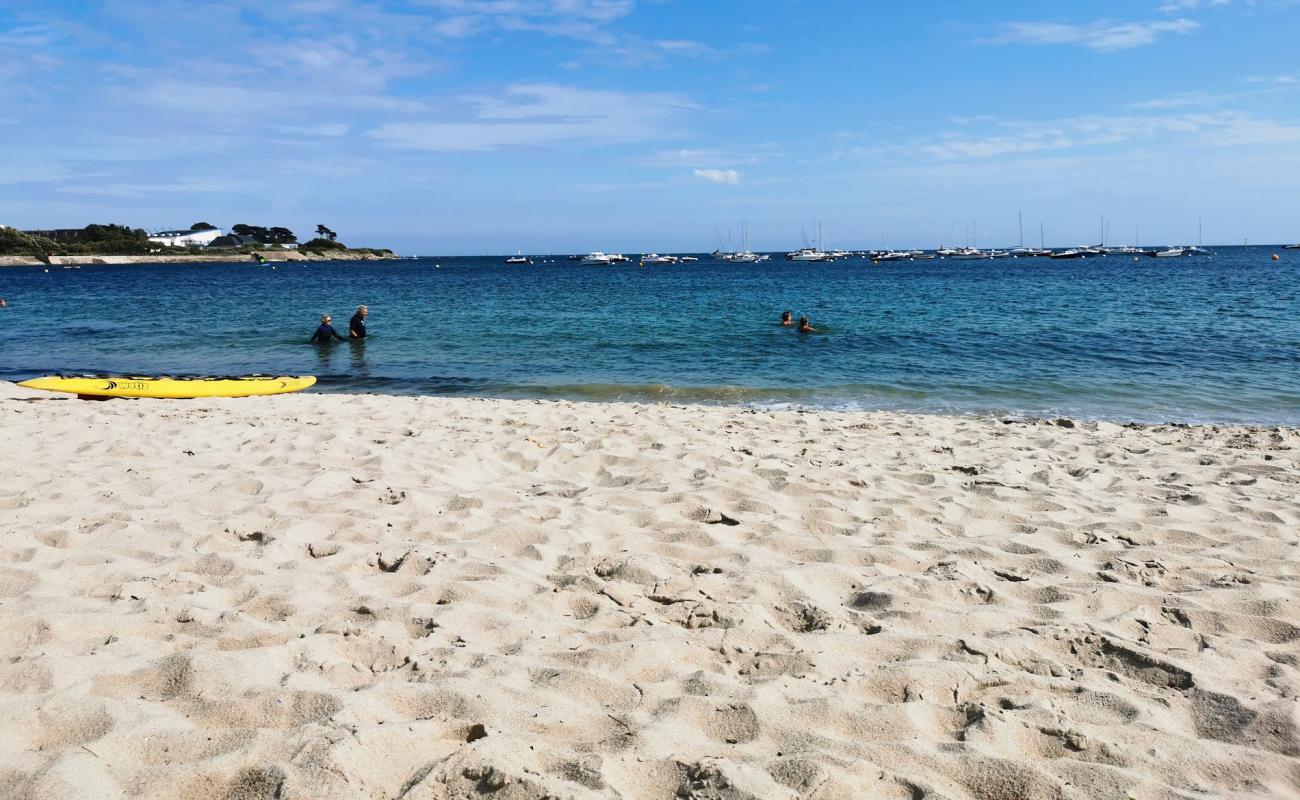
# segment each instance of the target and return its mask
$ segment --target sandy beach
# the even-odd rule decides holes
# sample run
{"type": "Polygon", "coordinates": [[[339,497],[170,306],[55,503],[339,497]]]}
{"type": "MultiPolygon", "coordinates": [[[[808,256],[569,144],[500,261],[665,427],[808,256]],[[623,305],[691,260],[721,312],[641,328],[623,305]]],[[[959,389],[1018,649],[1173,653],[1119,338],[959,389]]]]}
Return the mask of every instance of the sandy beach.
{"type": "Polygon", "coordinates": [[[6,467],[0,501],[0,796],[8,798],[701,798],[1122,798],[1279,797],[1300,795],[1300,559],[1300,433],[1290,430],[633,405],[311,394],[249,400],[81,402],[0,383],[0,454],[6,467]]]}

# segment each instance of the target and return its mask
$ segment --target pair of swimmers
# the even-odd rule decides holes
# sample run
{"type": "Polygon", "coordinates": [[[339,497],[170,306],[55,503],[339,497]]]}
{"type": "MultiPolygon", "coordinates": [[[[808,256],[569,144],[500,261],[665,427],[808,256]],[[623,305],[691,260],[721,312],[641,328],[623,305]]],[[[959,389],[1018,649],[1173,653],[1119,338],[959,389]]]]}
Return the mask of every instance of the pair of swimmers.
{"type": "Polygon", "coordinates": [[[797,327],[798,332],[803,333],[810,333],[818,331],[810,323],[809,317],[805,316],[801,316],[796,326],[793,320],[793,316],[791,311],[787,310],[782,313],[780,322],[779,324],[784,327],[797,327]]]}
{"type": "MultiPolygon", "coordinates": [[[[328,343],[334,339],[345,340],[332,326],[332,315],[326,314],[321,317],[321,324],[313,334],[310,340],[313,343],[328,343]]],[[[349,338],[353,340],[362,340],[366,338],[367,334],[365,319],[368,314],[368,308],[364,305],[360,305],[349,323],[349,338]]]]}

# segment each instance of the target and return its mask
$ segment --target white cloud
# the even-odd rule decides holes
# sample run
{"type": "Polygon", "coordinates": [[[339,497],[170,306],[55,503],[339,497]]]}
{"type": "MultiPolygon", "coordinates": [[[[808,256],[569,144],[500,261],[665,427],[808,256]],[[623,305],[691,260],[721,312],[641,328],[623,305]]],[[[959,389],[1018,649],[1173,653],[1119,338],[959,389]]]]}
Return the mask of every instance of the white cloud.
{"type": "Polygon", "coordinates": [[[1216,105],[1228,99],[1227,97],[1203,92],[1185,92],[1171,95],[1167,97],[1159,98],[1134,103],[1130,106],[1135,109],[1156,110],[1216,105]]]}
{"type": "Polygon", "coordinates": [[[301,126],[274,126],[274,130],[285,134],[315,137],[341,137],[347,135],[350,129],[348,125],[343,123],[324,123],[319,125],[301,126]]]}
{"type": "Polygon", "coordinates": [[[420,150],[447,152],[486,151],[515,146],[536,146],[571,141],[598,143],[630,142],[659,138],[669,133],[668,122],[694,106],[686,97],[667,93],[635,93],[584,89],[550,84],[515,84],[498,95],[464,97],[473,110],[469,120],[427,122],[423,121],[386,123],[369,132],[370,136],[397,147],[420,150]]]}
{"type": "Polygon", "coordinates": [[[1245,81],[1251,83],[1267,83],[1290,86],[1300,83],[1300,74],[1280,74],[1282,75],[1264,76],[1251,76],[1246,78],[1245,81]]]}
{"type": "Polygon", "coordinates": [[[529,31],[590,41],[607,42],[614,38],[603,29],[608,25],[632,13],[635,7],[635,0],[419,0],[418,5],[446,12],[450,16],[435,27],[436,32],[449,37],[464,37],[491,28],[509,31],[529,31]]]}
{"type": "Polygon", "coordinates": [[[1110,52],[1152,44],[1165,34],[1186,34],[1201,28],[1195,20],[1181,19],[1176,20],[1147,22],[1122,22],[1106,20],[1083,24],[1048,22],[1014,22],[1005,24],[1000,35],[978,43],[996,45],[1018,44],[1031,45],[1070,45],[1086,47],[1101,52],[1110,52]]]}
{"type": "Polygon", "coordinates": [[[1300,142],[1300,126],[1256,118],[1242,112],[1194,113],[1159,116],[1117,116],[1089,115],[1048,122],[1002,121],[996,126],[1003,131],[980,137],[947,134],[916,146],[920,153],[941,161],[974,160],[1041,152],[1091,148],[1141,141],[1158,141],[1167,144],[1172,136],[1196,144],[1211,146],[1231,146],[1300,142]]]}
{"type": "Polygon", "coordinates": [[[1169,0],[1161,5],[1159,10],[1165,13],[1175,13],[1207,7],[1219,7],[1226,6],[1231,4],[1231,0],[1169,0]]]}
{"type": "Polygon", "coordinates": [[[694,174],[698,177],[710,182],[729,185],[739,185],[741,178],[741,174],[735,170],[731,169],[695,169],[694,174]]]}

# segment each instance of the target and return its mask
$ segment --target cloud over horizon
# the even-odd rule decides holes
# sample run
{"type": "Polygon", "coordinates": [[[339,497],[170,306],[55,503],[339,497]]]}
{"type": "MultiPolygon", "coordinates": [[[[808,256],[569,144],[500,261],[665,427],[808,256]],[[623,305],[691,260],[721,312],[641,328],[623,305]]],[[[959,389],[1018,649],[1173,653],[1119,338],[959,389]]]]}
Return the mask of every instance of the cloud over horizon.
{"type": "Polygon", "coordinates": [[[1173,21],[1123,22],[1104,20],[1082,24],[1055,22],[1005,22],[999,35],[977,42],[986,45],[1069,45],[1080,46],[1100,52],[1113,52],[1153,44],[1166,34],[1187,34],[1200,29],[1201,24],[1193,20],[1181,18],[1173,21]]]}
{"type": "Polygon", "coordinates": [[[741,178],[741,174],[737,171],[733,169],[696,169],[692,172],[698,177],[712,183],[731,185],[739,185],[741,178]]]}

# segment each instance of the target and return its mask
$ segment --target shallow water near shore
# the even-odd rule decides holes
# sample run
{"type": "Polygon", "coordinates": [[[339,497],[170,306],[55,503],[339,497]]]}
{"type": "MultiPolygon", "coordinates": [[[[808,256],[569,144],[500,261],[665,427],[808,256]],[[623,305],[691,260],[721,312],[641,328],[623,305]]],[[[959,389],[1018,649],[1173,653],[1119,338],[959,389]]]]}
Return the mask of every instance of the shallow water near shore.
{"type": "Polygon", "coordinates": [[[1031,259],[967,262],[944,260],[873,265],[862,258],[827,264],[794,264],[779,260],[745,266],[702,260],[682,265],[588,267],[556,258],[529,266],[504,266],[499,258],[430,258],[389,262],[92,266],[74,269],[19,267],[0,270],[0,293],[12,306],[0,311],[0,378],[15,380],[56,372],[316,374],[320,391],[687,402],[1082,417],[1158,422],[1300,424],[1300,252],[1238,247],[1217,249],[1214,256],[1163,260],[1117,256],[1074,261],[1031,259]],[[358,303],[369,304],[371,338],[364,343],[306,344],[322,313],[331,312],[341,333],[358,303]],[[819,333],[804,336],[774,324],[783,309],[810,316],[819,333]]]}

